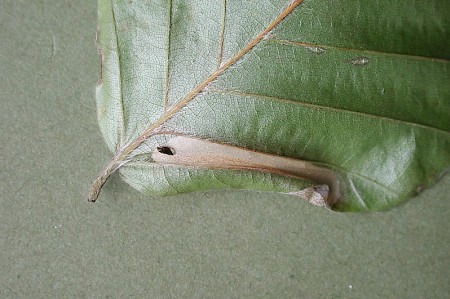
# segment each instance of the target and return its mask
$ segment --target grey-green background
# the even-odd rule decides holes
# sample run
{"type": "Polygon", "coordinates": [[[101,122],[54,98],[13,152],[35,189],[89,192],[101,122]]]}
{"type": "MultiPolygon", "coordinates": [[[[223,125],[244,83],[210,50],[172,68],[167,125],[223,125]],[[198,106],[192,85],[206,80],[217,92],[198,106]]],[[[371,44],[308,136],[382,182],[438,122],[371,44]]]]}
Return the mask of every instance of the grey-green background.
{"type": "Polygon", "coordinates": [[[0,193],[1,199],[0,298],[101,297],[201,298],[239,297],[260,298],[450,298],[450,197],[449,192],[450,176],[444,177],[437,186],[405,204],[384,213],[356,214],[337,213],[314,207],[293,197],[241,191],[208,192],[163,198],[150,198],[139,194],[115,177],[106,184],[97,204],[87,204],[86,195],[92,181],[110,157],[97,126],[94,87],[99,74],[99,61],[95,46],[96,24],[96,1],[44,0],[0,0],[0,193]]]}

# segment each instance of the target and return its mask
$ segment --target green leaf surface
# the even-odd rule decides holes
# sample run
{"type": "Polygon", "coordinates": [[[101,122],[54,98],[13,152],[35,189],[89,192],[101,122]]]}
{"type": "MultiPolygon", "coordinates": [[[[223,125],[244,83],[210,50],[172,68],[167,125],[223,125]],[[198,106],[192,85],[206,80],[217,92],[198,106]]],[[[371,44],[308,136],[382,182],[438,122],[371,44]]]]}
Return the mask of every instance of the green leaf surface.
{"type": "Polygon", "coordinates": [[[286,193],[298,191],[321,182],[314,177],[294,175],[283,165],[300,160],[333,173],[339,184],[339,197],[332,207],[342,211],[382,210],[408,199],[433,184],[450,166],[450,4],[445,1],[340,0],[268,1],[159,1],[99,0],[99,45],[102,61],[102,77],[97,88],[98,119],[103,136],[114,157],[94,184],[90,198],[94,200],[109,175],[118,170],[125,181],[135,188],[146,193],[163,195],[212,189],[237,188],[286,193]],[[190,148],[185,162],[181,162],[177,146],[167,146],[182,137],[200,141],[190,148]],[[263,154],[267,168],[249,165],[246,149],[263,154]],[[165,161],[156,159],[163,147],[172,150],[165,161]],[[235,161],[234,150],[243,152],[243,160],[235,161]]]}

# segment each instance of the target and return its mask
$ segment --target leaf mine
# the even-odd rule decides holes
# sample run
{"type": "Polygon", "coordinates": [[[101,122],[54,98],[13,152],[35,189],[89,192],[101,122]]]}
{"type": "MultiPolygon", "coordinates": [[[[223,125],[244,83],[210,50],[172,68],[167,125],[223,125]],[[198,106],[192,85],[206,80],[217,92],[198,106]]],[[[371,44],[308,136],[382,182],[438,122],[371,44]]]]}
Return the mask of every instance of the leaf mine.
{"type": "Polygon", "coordinates": [[[317,166],[310,162],[253,151],[229,145],[221,144],[195,138],[178,136],[171,139],[164,145],[153,152],[151,157],[154,162],[161,164],[192,166],[215,169],[249,170],[272,173],[306,179],[319,183],[326,184],[329,189],[327,201],[327,206],[332,206],[339,200],[339,183],[335,173],[328,169],[317,166]],[[161,151],[162,148],[166,150],[161,151]]]}

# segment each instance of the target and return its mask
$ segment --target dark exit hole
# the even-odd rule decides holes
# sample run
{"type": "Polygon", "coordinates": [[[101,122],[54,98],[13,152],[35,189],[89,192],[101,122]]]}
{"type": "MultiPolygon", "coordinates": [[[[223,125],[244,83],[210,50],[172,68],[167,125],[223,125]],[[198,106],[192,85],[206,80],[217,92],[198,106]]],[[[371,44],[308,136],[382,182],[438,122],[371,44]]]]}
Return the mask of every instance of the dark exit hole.
{"type": "Polygon", "coordinates": [[[170,155],[174,155],[174,150],[172,148],[165,146],[160,146],[162,147],[157,147],[158,152],[162,153],[163,154],[170,155]]]}

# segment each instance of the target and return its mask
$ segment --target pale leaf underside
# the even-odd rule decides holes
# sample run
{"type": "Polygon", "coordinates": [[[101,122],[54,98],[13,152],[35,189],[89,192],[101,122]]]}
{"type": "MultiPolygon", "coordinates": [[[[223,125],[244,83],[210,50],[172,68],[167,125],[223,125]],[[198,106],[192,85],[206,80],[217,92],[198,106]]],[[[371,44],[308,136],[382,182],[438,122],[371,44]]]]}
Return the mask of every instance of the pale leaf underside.
{"type": "Polygon", "coordinates": [[[162,195],[213,189],[237,188],[297,194],[323,206],[319,195],[327,192],[322,188],[299,190],[318,184],[329,185],[328,203],[338,210],[379,210],[398,204],[434,182],[450,166],[450,94],[448,5],[438,1],[411,6],[408,1],[343,0],[332,4],[324,0],[286,1],[153,1],[99,0],[99,46],[102,59],[102,79],[97,88],[97,100],[99,124],[108,147],[115,155],[95,183],[89,199],[95,200],[101,187],[108,177],[117,170],[130,185],[143,192],[162,195]]]}

